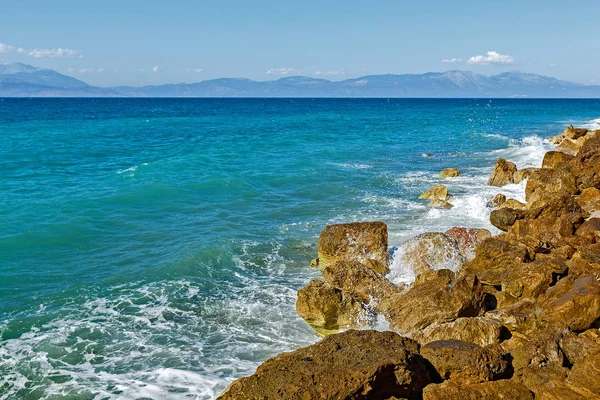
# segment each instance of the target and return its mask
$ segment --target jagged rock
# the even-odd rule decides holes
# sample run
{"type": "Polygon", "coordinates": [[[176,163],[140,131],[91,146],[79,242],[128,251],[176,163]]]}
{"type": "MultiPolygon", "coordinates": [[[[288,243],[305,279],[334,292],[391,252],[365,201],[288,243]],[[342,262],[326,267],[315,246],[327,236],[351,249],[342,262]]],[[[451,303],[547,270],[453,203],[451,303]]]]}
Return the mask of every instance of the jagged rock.
{"type": "Polygon", "coordinates": [[[462,174],[460,174],[460,170],[456,168],[447,168],[442,171],[441,171],[439,176],[443,179],[448,178],[458,177],[462,174]]]}
{"type": "Polygon", "coordinates": [[[437,208],[446,209],[453,208],[452,204],[445,200],[436,199],[432,199],[428,204],[429,207],[433,208],[437,208]]]}
{"type": "Polygon", "coordinates": [[[452,321],[460,317],[472,317],[482,315],[485,311],[485,304],[486,296],[482,286],[476,277],[463,276],[453,279],[447,270],[437,270],[424,273],[422,278],[416,281],[410,289],[395,297],[386,311],[386,315],[392,329],[402,333],[413,333],[426,327],[436,322],[440,323],[452,321]]]}
{"type": "Polygon", "coordinates": [[[498,321],[511,332],[516,333],[523,338],[527,338],[533,333],[539,330],[542,325],[537,317],[536,310],[536,305],[532,299],[523,299],[511,305],[489,311],[485,313],[485,317],[498,321]]]}
{"type": "Polygon", "coordinates": [[[597,329],[589,329],[579,334],[575,333],[570,333],[563,337],[560,343],[560,346],[569,364],[575,364],[584,361],[589,355],[600,351],[600,331],[597,329]]]}
{"type": "Polygon", "coordinates": [[[488,185],[500,187],[505,185],[509,183],[514,183],[514,174],[517,170],[516,166],[513,162],[509,162],[502,158],[499,158],[491,175],[488,181],[488,185]]]}
{"type": "Polygon", "coordinates": [[[594,187],[590,187],[583,190],[580,195],[576,199],[577,203],[585,210],[589,212],[597,210],[600,210],[600,190],[594,187]]]}
{"type": "Polygon", "coordinates": [[[577,188],[575,176],[567,169],[561,169],[555,168],[551,169],[547,168],[541,168],[532,172],[527,182],[525,190],[526,200],[529,203],[533,203],[536,199],[532,197],[537,190],[537,200],[538,199],[548,197],[552,194],[556,194],[573,195],[577,192],[577,188]]]}
{"type": "Polygon", "coordinates": [[[397,256],[402,264],[410,266],[417,275],[430,270],[449,268],[454,269],[459,264],[464,261],[464,257],[460,253],[459,245],[457,241],[444,233],[436,232],[430,232],[418,235],[404,242],[396,252],[397,256]]]}
{"type": "Polygon", "coordinates": [[[425,360],[418,353],[419,347],[416,342],[391,332],[363,331],[350,330],[342,333],[329,336],[318,343],[289,353],[283,353],[265,362],[259,367],[254,375],[236,380],[219,398],[220,400],[259,399],[387,399],[393,396],[400,398],[419,398],[424,387],[431,381],[425,360]]]}
{"type": "Polygon", "coordinates": [[[438,200],[447,201],[448,199],[448,192],[446,186],[442,185],[436,185],[419,196],[419,199],[423,199],[438,200]]]}
{"type": "Polygon", "coordinates": [[[456,240],[458,245],[458,249],[461,255],[462,255],[468,260],[472,260],[475,256],[475,250],[478,244],[492,236],[490,231],[486,229],[457,227],[454,227],[445,232],[446,235],[456,240]]]}
{"type": "Polygon", "coordinates": [[[503,231],[508,231],[514,225],[517,220],[524,218],[527,215],[521,210],[506,207],[502,207],[499,209],[493,210],[490,215],[490,221],[492,225],[503,231]]]}
{"type": "Polygon", "coordinates": [[[320,235],[318,247],[318,252],[319,266],[323,268],[341,261],[357,261],[368,266],[378,273],[386,274],[389,270],[389,261],[387,225],[382,222],[365,222],[363,223],[337,224],[326,226],[320,235]]]}
{"type": "Polygon", "coordinates": [[[562,152],[558,151],[550,151],[545,154],[542,164],[542,168],[555,168],[562,164],[570,162],[574,157],[562,152]]]}
{"type": "Polygon", "coordinates": [[[499,343],[510,335],[506,327],[500,322],[494,319],[483,317],[474,317],[470,318],[459,318],[454,321],[443,323],[433,323],[423,330],[413,335],[412,338],[424,344],[440,340],[452,340],[472,343],[481,346],[486,346],[499,343]]]}
{"type": "Polygon", "coordinates": [[[506,374],[508,367],[508,363],[503,357],[504,353],[501,347],[497,345],[483,348],[474,344],[460,341],[446,340],[430,342],[421,348],[421,355],[431,363],[438,374],[444,380],[451,380],[457,383],[465,384],[485,382],[498,379],[502,377],[506,374]]]}
{"type": "Polygon", "coordinates": [[[458,385],[451,381],[447,381],[440,384],[432,384],[427,386],[423,392],[423,400],[525,400],[533,400],[533,396],[529,390],[522,384],[509,380],[499,380],[495,381],[466,385],[458,385]]]}
{"type": "Polygon", "coordinates": [[[528,179],[531,174],[537,169],[535,168],[522,168],[524,169],[517,170],[513,175],[513,183],[517,184],[521,182],[526,179],[528,179]]]}
{"type": "Polygon", "coordinates": [[[494,207],[499,207],[503,205],[506,202],[507,198],[505,194],[499,193],[492,199],[491,204],[494,207]]]}
{"type": "Polygon", "coordinates": [[[358,299],[364,303],[377,307],[381,301],[401,293],[404,289],[395,285],[384,276],[357,262],[339,262],[323,269],[323,275],[325,279],[330,285],[347,293],[358,299]]]}
{"type": "Polygon", "coordinates": [[[575,233],[576,235],[584,237],[589,239],[593,243],[600,243],[600,218],[590,218],[578,227],[575,233]]]}
{"type": "Polygon", "coordinates": [[[591,244],[580,246],[567,263],[569,270],[569,275],[576,277],[580,277],[588,275],[600,276],[600,243],[591,244]]]}
{"type": "Polygon", "coordinates": [[[558,281],[556,285],[548,289],[544,297],[540,299],[540,305],[543,312],[543,318],[548,321],[558,326],[565,327],[573,331],[582,331],[590,328],[600,317],[600,283],[595,276],[590,275],[576,278],[569,276],[558,281]]]}
{"type": "Polygon", "coordinates": [[[357,300],[349,294],[332,286],[327,282],[320,280],[312,280],[307,286],[299,290],[296,305],[296,313],[301,317],[321,334],[329,334],[344,328],[356,327],[360,327],[365,321],[367,314],[361,302],[357,300]]]}
{"type": "Polygon", "coordinates": [[[512,198],[507,200],[499,207],[502,208],[509,208],[517,210],[523,210],[527,208],[526,204],[512,198]]]}
{"type": "Polygon", "coordinates": [[[587,399],[600,399],[600,351],[596,351],[593,353],[589,354],[582,360],[574,364],[568,376],[567,381],[572,389],[582,395],[587,399]]]}
{"type": "Polygon", "coordinates": [[[581,138],[579,137],[585,136],[588,132],[588,130],[583,128],[574,128],[573,125],[569,125],[562,134],[562,138],[567,138],[575,140],[581,138]]]}

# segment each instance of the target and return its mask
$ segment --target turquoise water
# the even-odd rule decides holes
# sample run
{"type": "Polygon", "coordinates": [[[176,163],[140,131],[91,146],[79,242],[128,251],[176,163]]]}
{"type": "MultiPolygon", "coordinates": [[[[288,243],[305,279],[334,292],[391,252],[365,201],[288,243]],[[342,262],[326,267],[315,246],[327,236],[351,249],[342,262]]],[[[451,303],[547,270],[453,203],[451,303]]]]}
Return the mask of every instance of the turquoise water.
{"type": "MultiPolygon", "coordinates": [[[[457,226],[489,227],[487,202],[500,190],[484,185],[497,156],[507,157],[521,166],[539,166],[543,153],[551,147],[542,138],[559,133],[570,123],[600,128],[600,100],[529,100],[139,99],[0,99],[0,399],[137,399],[212,399],[237,377],[252,373],[259,363],[278,353],[312,343],[319,338],[294,312],[295,292],[319,273],[308,268],[321,228],[330,223],[381,219],[390,226],[390,246],[396,246],[413,234],[457,226]],[[451,210],[430,210],[415,197],[438,182],[438,171],[449,166],[461,168],[464,176],[447,183],[455,205],[451,210]]],[[[396,261],[391,277],[411,280],[396,261]]],[[[503,191],[519,199],[523,186],[513,185],[503,191]]]]}

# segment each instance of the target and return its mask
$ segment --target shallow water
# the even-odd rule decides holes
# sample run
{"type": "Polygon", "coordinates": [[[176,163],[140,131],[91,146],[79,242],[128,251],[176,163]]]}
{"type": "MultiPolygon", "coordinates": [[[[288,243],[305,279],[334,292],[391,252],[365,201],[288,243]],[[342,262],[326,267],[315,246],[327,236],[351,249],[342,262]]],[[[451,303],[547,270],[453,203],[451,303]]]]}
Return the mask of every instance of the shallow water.
{"type": "MultiPolygon", "coordinates": [[[[485,186],[496,158],[505,157],[523,167],[540,165],[544,152],[551,148],[542,138],[559,133],[569,123],[599,128],[600,100],[461,100],[193,99],[0,99],[0,362],[0,397],[20,399],[56,398],[99,399],[212,399],[235,378],[252,373],[259,363],[276,354],[315,342],[319,337],[294,313],[295,292],[319,273],[308,268],[321,229],[328,223],[381,220],[389,225],[391,247],[416,234],[459,226],[490,228],[487,202],[500,191],[518,199],[524,197],[522,184],[499,189],[485,186]],[[436,175],[445,167],[460,167],[463,177],[445,181],[456,207],[450,210],[429,209],[417,196],[440,180],[436,175]]],[[[395,261],[391,278],[410,281],[409,272],[395,261]]]]}

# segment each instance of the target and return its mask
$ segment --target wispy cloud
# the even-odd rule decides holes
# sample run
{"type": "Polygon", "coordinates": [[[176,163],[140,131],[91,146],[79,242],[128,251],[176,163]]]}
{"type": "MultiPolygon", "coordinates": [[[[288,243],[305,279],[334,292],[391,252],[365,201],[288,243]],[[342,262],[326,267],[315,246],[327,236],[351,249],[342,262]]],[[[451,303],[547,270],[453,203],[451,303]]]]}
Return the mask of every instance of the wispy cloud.
{"type": "Polygon", "coordinates": [[[204,70],[200,68],[191,68],[187,70],[189,71],[187,72],[200,73],[204,70]]]}
{"type": "Polygon", "coordinates": [[[486,56],[481,55],[477,55],[470,58],[467,61],[468,64],[479,65],[506,65],[514,63],[515,59],[509,55],[503,55],[495,51],[488,51],[486,56]]]}
{"type": "Polygon", "coordinates": [[[285,76],[298,74],[302,71],[297,70],[293,68],[273,68],[275,69],[270,69],[266,71],[266,75],[277,76],[285,76]]]}
{"type": "Polygon", "coordinates": [[[156,73],[160,71],[159,67],[158,66],[154,66],[152,69],[152,72],[156,73]]]}
{"type": "Polygon", "coordinates": [[[92,73],[101,73],[105,72],[105,69],[101,68],[84,68],[80,69],[76,68],[68,68],[68,72],[71,73],[83,74],[92,73]]]}
{"type": "Polygon", "coordinates": [[[441,62],[447,64],[462,63],[463,61],[462,59],[458,58],[453,58],[449,59],[442,59],[441,62]]]}
{"type": "Polygon", "coordinates": [[[346,69],[339,69],[341,70],[322,71],[316,71],[315,74],[316,75],[338,76],[342,76],[346,75],[346,69]]]}
{"type": "Polygon", "coordinates": [[[8,53],[16,50],[18,54],[24,55],[36,58],[83,58],[83,54],[82,51],[65,48],[39,49],[37,48],[32,49],[28,49],[20,47],[17,47],[6,44],[0,43],[0,53],[8,53]]]}

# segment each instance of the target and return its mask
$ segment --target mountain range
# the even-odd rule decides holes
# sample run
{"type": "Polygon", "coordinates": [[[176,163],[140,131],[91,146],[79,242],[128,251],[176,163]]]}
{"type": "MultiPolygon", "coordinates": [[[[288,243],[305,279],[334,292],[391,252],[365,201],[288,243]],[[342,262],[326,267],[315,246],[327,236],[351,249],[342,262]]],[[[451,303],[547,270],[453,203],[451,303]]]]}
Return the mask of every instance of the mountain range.
{"type": "Polygon", "coordinates": [[[0,64],[0,97],[350,97],[354,98],[367,97],[408,98],[420,97],[435,98],[517,98],[521,97],[542,98],[600,98],[600,86],[575,83],[535,74],[518,72],[507,72],[491,76],[483,75],[468,71],[431,72],[422,74],[400,74],[371,75],[340,81],[333,81],[302,76],[293,76],[271,81],[257,81],[240,78],[222,78],[193,83],[169,84],[137,87],[131,86],[107,87],[97,87],[50,69],[43,69],[20,63],[0,64]]]}

